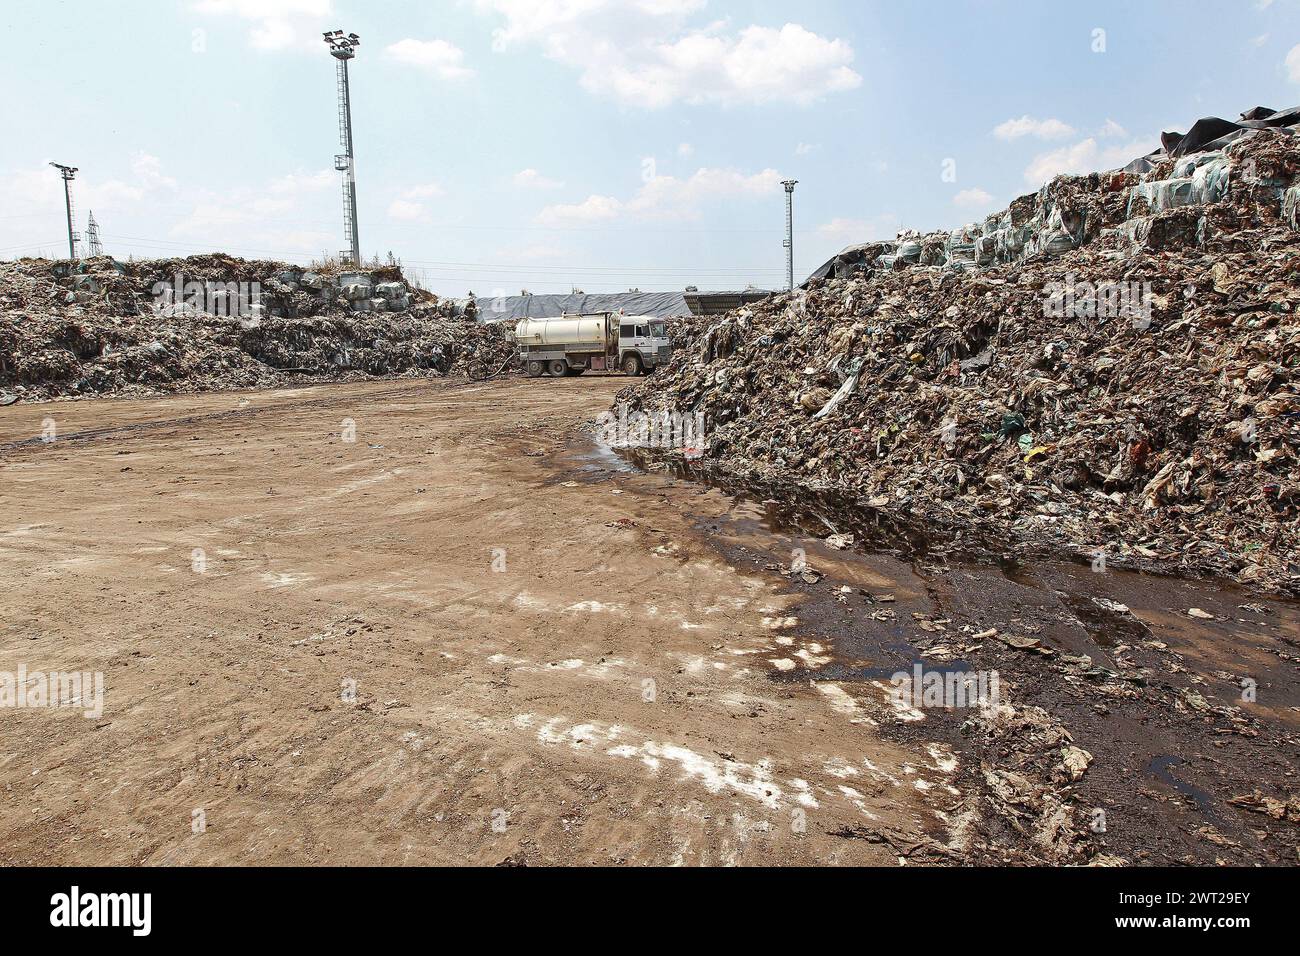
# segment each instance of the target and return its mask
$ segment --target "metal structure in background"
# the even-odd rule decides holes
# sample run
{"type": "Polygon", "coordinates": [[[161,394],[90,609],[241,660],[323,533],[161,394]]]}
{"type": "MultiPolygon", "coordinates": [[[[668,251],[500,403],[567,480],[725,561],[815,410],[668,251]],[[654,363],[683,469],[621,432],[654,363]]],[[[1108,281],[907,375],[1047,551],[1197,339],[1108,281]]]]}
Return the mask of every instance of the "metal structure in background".
{"type": "Polygon", "coordinates": [[[70,185],[79,169],[77,168],[51,162],[50,165],[59,170],[64,182],[67,223],[67,231],[69,246],[69,259],[77,259],[76,244],[80,236],[73,229],[74,216],[70,185]]]}
{"type": "Polygon", "coordinates": [[[794,288],[793,239],[793,194],[794,188],[798,181],[794,180],[787,180],[782,182],[786,195],[786,237],[783,243],[786,249],[787,290],[792,292],[794,288]]]}
{"type": "Polygon", "coordinates": [[[340,142],[344,152],[335,156],[335,168],[343,174],[344,225],[345,237],[350,243],[350,249],[340,253],[341,257],[346,257],[351,264],[360,267],[361,260],[356,204],[355,167],[351,114],[348,63],[356,54],[361,39],[355,33],[344,35],[340,29],[324,33],[324,40],[329,45],[331,55],[336,58],[340,142]]]}
{"type": "Polygon", "coordinates": [[[89,213],[86,237],[89,257],[97,257],[103,255],[103,247],[100,237],[98,224],[91,209],[89,213]]]}

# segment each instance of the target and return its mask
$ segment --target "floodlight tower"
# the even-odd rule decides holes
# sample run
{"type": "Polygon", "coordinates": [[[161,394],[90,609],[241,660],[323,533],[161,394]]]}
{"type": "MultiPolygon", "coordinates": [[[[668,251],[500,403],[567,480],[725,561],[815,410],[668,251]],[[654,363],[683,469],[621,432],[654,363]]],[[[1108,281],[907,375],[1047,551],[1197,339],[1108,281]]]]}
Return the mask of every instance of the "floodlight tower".
{"type": "Polygon", "coordinates": [[[77,259],[76,244],[78,237],[73,228],[73,206],[70,189],[70,184],[79,169],[52,162],[49,164],[59,170],[65,185],[65,201],[70,259],[77,259]]]}
{"type": "Polygon", "coordinates": [[[354,266],[360,266],[361,258],[356,206],[355,167],[351,114],[348,61],[356,55],[356,48],[361,41],[355,33],[344,35],[340,29],[324,33],[324,40],[329,46],[331,55],[336,58],[340,140],[344,153],[335,156],[335,168],[343,173],[343,188],[345,237],[350,243],[350,249],[340,255],[347,257],[354,266]]]}
{"type": "Polygon", "coordinates": [[[782,182],[786,196],[786,237],[783,243],[786,249],[787,285],[789,291],[793,291],[794,285],[793,244],[793,194],[797,180],[787,180],[782,182]]]}

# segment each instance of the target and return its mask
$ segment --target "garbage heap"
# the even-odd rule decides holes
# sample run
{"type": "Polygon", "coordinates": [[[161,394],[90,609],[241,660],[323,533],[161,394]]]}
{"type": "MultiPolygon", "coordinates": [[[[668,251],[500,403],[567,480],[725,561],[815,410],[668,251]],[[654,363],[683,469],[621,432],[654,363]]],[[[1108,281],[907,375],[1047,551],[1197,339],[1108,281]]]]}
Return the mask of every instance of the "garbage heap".
{"type": "Polygon", "coordinates": [[[1300,146],[1286,130],[1260,128],[1213,151],[1151,159],[1149,171],[1062,176],[966,233],[973,243],[953,243],[953,233],[903,234],[897,242],[857,248],[803,288],[730,313],[706,328],[682,326],[686,345],[650,379],[621,390],[616,401],[652,415],[704,413],[706,441],[695,467],[766,493],[815,502],[840,531],[872,539],[872,525],[903,530],[930,548],[1019,554],[1074,553],[1094,565],[1228,576],[1262,590],[1300,594],[1300,467],[1300,234],[1296,231],[1300,146]]]}
{"type": "Polygon", "coordinates": [[[1118,240],[1121,245],[1162,245],[1171,239],[1184,243],[1191,236],[1165,237],[1166,231],[1228,231],[1243,224],[1203,219],[1208,205],[1221,215],[1227,210],[1221,204],[1234,184],[1229,172],[1236,166],[1236,196],[1241,199],[1244,180],[1258,194],[1247,197],[1251,208],[1266,207],[1272,220],[1279,216],[1296,229],[1300,206],[1300,191],[1288,166],[1288,144],[1300,130],[1300,107],[1279,112],[1256,106],[1236,122],[1213,118],[1200,119],[1187,134],[1164,133],[1167,148],[1137,159],[1123,169],[1081,177],[1060,176],[982,221],[948,232],[904,232],[895,240],[850,246],[811,274],[813,278],[843,278],[856,272],[918,265],[968,269],[1026,260],[1040,254],[1059,255],[1099,239],[1118,240]]]}
{"type": "Polygon", "coordinates": [[[0,395],[27,400],[90,395],[138,395],[273,386],[310,379],[334,381],[385,375],[466,375],[480,379],[505,369],[515,351],[508,328],[480,325],[450,303],[409,285],[398,267],[359,271],[311,271],[279,263],[210,255],[180,259],[119,262],[105,256],[81,261],[29,259],[0,263],[0,395]]]}

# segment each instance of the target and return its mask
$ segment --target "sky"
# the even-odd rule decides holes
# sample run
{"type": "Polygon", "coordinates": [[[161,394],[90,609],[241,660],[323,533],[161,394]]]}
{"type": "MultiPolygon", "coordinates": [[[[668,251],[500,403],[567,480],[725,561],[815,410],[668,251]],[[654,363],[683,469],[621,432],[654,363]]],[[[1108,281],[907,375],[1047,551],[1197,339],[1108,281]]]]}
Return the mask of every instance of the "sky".
{"type": "Polygon", "coordinates": [[[783,178],[795,180],[795,281],[848,244],[977,221],[1059,173],[1114,168],[1158,146],[1161,130],[1185,130],[1197,117],[1300,104],[1300,0],[1134,0],[1067,3],[1056,0],[752,0],[117,0],[6,0],[1,16],[7,40],[0,81],[6,92],[0,155],[0,258],[67,255],[62,184],[51,160],[80,168],[73,186],[79,231],[93,209],[108,254],[152,258],[213,251],[301,263],[344,249],[334,62],[321,36],[334,27],[362,37],[351,71],[361,248],[366,256],[393,254],[433,292],[450,296],[583,291],[780,288],[785,274],[783,178]]]}

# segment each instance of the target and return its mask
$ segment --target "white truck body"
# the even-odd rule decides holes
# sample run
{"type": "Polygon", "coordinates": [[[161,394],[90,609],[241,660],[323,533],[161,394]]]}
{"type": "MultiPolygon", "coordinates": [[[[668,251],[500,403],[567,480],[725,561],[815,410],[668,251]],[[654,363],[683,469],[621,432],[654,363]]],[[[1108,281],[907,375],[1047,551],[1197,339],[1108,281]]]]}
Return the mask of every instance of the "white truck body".
{"type": "Polygon", "coordinates": [[[672,351],[665,320],[651,316],[628,316],[617,313],[597,313],[521,320],[516,324],[515,335],[521,361],[529,377],[574,375],[589,370],[620,370],[629,375],[643,374],[668,361],[672,351]]]}
{"type": "Polygon", "coordinates": [[[533,346],[589,346],[604,352],[609,334],[609,325],[604,316],[564,316],[557,318],[521,320],[516,327],[516,342],[533,346]]]}

